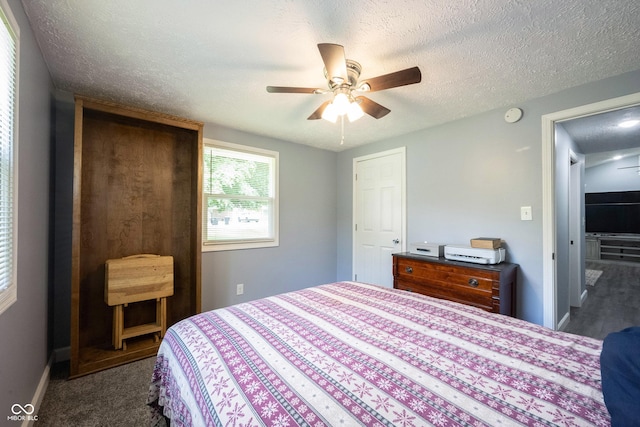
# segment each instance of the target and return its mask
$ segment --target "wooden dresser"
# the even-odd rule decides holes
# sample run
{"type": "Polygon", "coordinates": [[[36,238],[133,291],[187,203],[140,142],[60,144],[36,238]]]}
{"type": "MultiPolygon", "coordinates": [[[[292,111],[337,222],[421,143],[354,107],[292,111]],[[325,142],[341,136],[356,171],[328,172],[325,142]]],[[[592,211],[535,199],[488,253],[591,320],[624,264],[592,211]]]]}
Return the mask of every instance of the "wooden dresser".
{"type": "Polygon", "coordinates": [[[503,314],[515,317],[516,311],[515,295],[518,265],[504,262],[496,265],[487,265],[448,260],[442,257],[438,258],[406,253],[393,254],[393,266],[394,288],[415,292],[430,296],[449,300],[478,307],[491,312],[503,314]]]}

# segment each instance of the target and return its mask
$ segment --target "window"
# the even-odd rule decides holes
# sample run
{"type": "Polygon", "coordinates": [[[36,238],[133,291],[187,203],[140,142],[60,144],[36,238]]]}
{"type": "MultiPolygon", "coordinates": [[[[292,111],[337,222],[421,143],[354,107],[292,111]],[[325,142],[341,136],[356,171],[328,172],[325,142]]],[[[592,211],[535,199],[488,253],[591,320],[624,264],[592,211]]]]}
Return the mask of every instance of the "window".
{"type": "Polygon", "coordinates": [[[203,250],[209,251],[256,248],[278,246],[278,152],[205,139],[204,143],[203,204],[203,250]]]}
{"type": "Polygon", "coordinates": [[[0,3],[0,17],[2,21],[0,28],[0,313],[7,309],[17,298],[16,268],[17,204],[17,183],[16,164],[17,154],[16,139],[17,119],[16,115],[18,62],[18,28],[5,0],[0,3]]]}

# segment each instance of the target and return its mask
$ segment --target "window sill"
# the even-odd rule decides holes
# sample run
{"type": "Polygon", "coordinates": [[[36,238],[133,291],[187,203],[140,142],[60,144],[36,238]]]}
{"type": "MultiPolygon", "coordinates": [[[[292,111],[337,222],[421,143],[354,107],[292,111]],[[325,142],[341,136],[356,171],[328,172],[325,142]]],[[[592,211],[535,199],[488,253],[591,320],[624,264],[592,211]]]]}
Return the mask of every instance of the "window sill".
{"type": "Polygon", "coordinates": [[[13,304],[17,301],[17,295],[16,286],[14,285],[0,292],[0,315],[13,304]]]}
{"type": "Polygon", "coordinates": [[[254,249],[274,247],[280,246],[278,240],[270,240],[268,241],[251,242],[233,243],[209,244],[202,244],[202,252],[208,252],[229,251],[233,250],[254,249]]]}

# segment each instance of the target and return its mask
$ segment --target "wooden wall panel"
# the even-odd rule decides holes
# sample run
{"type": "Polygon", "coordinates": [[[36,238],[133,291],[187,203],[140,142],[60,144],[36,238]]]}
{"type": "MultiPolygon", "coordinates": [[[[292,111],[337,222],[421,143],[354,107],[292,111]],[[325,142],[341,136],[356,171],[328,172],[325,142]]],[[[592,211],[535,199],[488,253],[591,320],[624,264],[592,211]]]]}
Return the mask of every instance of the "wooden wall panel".
{"type": "MultiPolygon", "coordinates": [[[[122,363],[149,352],[133,345],[130,356],[124,350],[111,350],[113,309],[104,302],[104,264],[106,260],[138,254],[172,255],[174,259],[174,295],[167,300],[167,317],[169,325],[200,311],[200,227],[199,184],[201,150],[202,124],[86,99],[78,98],[77,105],[82,111],[81,131],[76,132],[76,152],[81,152],[82,160],[74,176],[81,179],[80,200],[74,202],[74,219],[79,219],[79,226],[74,225],[74,232],[79,234],[74,267],[79,272],[72,285],[72,306],[77,298],[76,319],[72,319],[72,377],[122,363]],[[73,361],[74,355],[81,360],[73,361]]],[[[149,322],[155,318],[155,304],[142,302],[129,305],[125,313],[125,327],[149,322]]]]}

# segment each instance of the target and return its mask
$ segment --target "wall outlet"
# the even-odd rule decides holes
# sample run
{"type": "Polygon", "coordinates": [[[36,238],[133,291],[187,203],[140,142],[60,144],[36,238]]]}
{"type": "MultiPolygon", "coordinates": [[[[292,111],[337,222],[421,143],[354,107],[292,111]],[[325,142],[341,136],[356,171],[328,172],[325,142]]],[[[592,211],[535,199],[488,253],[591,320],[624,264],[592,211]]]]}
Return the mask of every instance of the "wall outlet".
{"type": "Polygon", "coordinates": [[[242,295],[244,292],[244,284],[237,284],[236,287],[236,294],[238,295],[242,295]]]}

